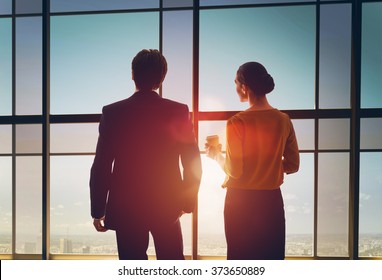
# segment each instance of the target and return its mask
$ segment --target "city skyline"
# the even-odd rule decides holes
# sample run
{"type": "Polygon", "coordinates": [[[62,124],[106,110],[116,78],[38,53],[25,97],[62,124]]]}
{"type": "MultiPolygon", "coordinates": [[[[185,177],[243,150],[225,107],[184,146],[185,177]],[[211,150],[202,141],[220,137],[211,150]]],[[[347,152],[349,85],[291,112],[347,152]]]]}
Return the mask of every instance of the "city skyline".
{"type": "MultiPolygon", "coordinates": [[[[94,238],[86,235],[69,236],[51,235],[50,254],[87,255],[118,255],[115,237],[94,238]]],[[[297,235],[286,235],[286,258],[291,257],[313,257],[313,235],[308,235],[301,234],[297,235]]],[[[226,257],[226,247],[224,235],[211,235],[199,239],[198,246],[198,255],[202,257],[226,257]]],[[[382,256],[382,234],[374,235],[364,234],[360,236],[359,249],[359,257],[378,257],[382,256]]],[[[346,245],[337,242],[339,236],[327,236],[328,242],[318,247],[318,256],[323,257],[348,257],[348,249],[346,245]]],[[[38,242],[28,241],[16,248],[16,253],[31,254],[41,254],[41,248],[38,250],[38,242]]],[[[11,254],[11,241],[0,234],[0,254],[11,254]]],[[[155,251],[152,239],[150,235],[150,243],[147,252],[148,255],[155,256],[155,251]]],[[[191,243],[185,243],[184,248],[185,255],[191,255],[191,243]]]]}

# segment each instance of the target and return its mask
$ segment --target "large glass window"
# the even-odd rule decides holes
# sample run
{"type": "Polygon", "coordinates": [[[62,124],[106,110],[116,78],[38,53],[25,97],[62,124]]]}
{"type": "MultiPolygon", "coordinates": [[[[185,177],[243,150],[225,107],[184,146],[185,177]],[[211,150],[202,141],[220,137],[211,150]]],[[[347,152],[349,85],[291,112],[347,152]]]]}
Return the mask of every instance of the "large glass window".
{"type": "Polygon", "coordinates": [[[382,107],[382,99],[380,90],[382,86],[382,81],[380,77],[382,76],[382,54],[380,50],[382,49],[382,3],[364,3],[362,7],[362,45],[361,92],[361,107],[366,108],[378,108],[382,107]]]}
{"type": "MultiPolygon", "coordinates": [[[[286,218],[286,257],[341,258],[382,257],[381,189],[382,157],[382,99],[380,94],[382,71],[382,1],[365,1],[311,0],[200,0],[198,9],[193,0],[148,0],[136,1],[114,0],[50,0],[50,15],[42,14],[42,0],[0,0],[0,254],[20,258],[38,258],[42,251],[45,224],[49,226],[50,242],[48,248],[51,258],[70,258],[70,254],[99,258],[108,255],[117,258],[115,232],[99,233],[94,230],[89,207],[89,176],[98,137],[98,119],[104,105],[130,97],[135,90],[131,75],[131,61],[139,50],[153,48],[162,50],[168,62],[168,72],[160,93],[163,97],[187,104],[194,113],[192,117],[202,157],[203,173],[199,196],[197,213],[181,217],[185,254],[187,258],[226,258],[226,248],[223,213],[226,190],[221,187],[225,174],[217,163],[204,154],[206,136],[218,134],[224,154],[226,147],[226,121],[237,111],[246,109],[249,105],[238,101],[234,80],[238,67],[248,61],[258,61],[265,65],[275,80],[275,89],[269,96],[270,103],[291,116],[299,144],[301,164],[298,173],[285,176],[282,188],[286,218]],[[358,253],[353,251],[349,242],[356,233],[359,228],[358,253]],[[354,205],[350,195],[359,184],[359,205],[354,205]],[[48,63],[50,74],[43,78],[43,61],[48,63]],[[42,192],[46,188],[50,196],[43,202],[42,192]],[[352,141],[360,136],[360,151],[352,141]],[[45,109],[42,103],[44,93],[49,103],[45,109]],[[360,154],[359,171],[353,161],[358,158],[360,154]],[[51,40],[43,50],[43,38],[51,40]],[[43,208],[51,219],[43,220],[43,208]],[[360,39],[354,31],[361,25],[360,39]],[[43,82],[49,87],[43,92],[43,82]],[[361,12],[363,16],[351,18],[361,12]],[[360,78],[352,73],[361,73],[360,78]],[[360,131],[360,135],[351,134],[360,131]]],[[[151,237],[148,254],[155,259],[155,248],[151,237]]]]}
{"type": "Polygon", "coordinates": [[[153,48],[158,48],[159,28],[159,14],[152,12],[146,13],[109,14],[93,15],[57,16],[51,18],[51,114],[80,114],[101,113],[102,106],[128,97],[134,92],[135,87],[131,78],[131,61],[139,50],[153,48]]]}
{"type": "Polygon", "coordinates": [[[249,61],[257,61],[263,64],[274,78],[275,84],[275,89],[269,96],[271,103],[281,109],[312,109],[314,105],[315,41],[315,9],[310,6],[278,7],[236,9],[202,10],[200,16],[200,111],[218,111],[241,110],[246,108],[247,104],[241,104],[237,96],[234,82],[237,70],[240,65],[249,61]]]}

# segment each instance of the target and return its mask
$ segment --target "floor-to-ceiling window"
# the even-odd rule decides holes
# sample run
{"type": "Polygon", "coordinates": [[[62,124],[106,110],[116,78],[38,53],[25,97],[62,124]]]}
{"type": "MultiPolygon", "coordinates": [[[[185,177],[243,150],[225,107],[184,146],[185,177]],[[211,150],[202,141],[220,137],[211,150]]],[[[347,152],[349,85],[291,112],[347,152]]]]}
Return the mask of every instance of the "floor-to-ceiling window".
{"type": "Polygon", "coordinates": [[[361,102],[360,106],[363,112],[360,122],[360,195],[359,205],[360,209],[359,218],[359,255],[363,257],[373,257],[382,255],[382,251],[381,247],[382,241],[381,203],[382,195],[382,135],[381,128],[382,120],[380,112],[382,105],[381,82],[382,72],[382,55],[381,51],[382,45],[382,2],[362,3],[362,47],[361,56],[362,60],[361,67],[361,102]]]}
{"type": "MultiPolygon", "coordinates": [[[[0,222],[0,257],[5,258],[116,258],[117,249],[113,232],[98,233],[93,229],[89,206],[89,175],[98,135],[98,123],[103,105],[129,97],[135,91],[131,75],[131,59],[142,48],[159,48],[166,57],[169,65],[168,74],[159,94],[188,105],[192,114],[202,156],[203,172],[197,211],[181,218],[186,256],[193,259],[224,258],[226,251],[223,216],[225,190],[220,187],[225,177],[219,166],[204,155],[204,142],[207,135],[218,134],[225,150],[225,123],[228,118],[247,106],[236,97],[234,80],[237,68],[246,61],[260,61],[275,79],[276,88],[269,96],[270,103],[290,115],[297,134],[302,164],[298,173],[286,176],[282,189],[284,198],[287,224],[286,255],[291,258],[339,258],[382,257],[381,186],[382,156],[382,96],[380,92],[382,72],[382,1],[242,0],[159,1],[93,0],[0,0],[0,222]]],[[[151,241],[148,253],[154,257],[155,251],[151,241]]]]}

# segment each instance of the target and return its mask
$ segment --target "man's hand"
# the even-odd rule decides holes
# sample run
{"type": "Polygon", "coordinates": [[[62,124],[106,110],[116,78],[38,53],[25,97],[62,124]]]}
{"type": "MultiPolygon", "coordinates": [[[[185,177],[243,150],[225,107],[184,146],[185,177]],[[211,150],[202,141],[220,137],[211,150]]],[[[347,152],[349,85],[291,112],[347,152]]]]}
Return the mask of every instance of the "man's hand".
{"type": "Polygon", "coordinates": [[[95,219],[94,217],[93,221],[93,224],[95,228],[98,232],[106,232],[108,229],[104,227],[104,222],[105,216],[103,216],[103,217],[99,219],[95,219]]]}

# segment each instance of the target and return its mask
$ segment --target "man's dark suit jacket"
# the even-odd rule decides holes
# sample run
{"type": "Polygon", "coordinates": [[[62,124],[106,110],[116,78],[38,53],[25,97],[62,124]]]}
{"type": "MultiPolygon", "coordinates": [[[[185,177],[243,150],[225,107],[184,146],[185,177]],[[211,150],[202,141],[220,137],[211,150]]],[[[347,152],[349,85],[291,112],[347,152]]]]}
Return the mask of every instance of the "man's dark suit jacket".
{"type": "Polygon", "coordinates": [[[135,92],[130,98],[104,107],[99,127],[99,137],[94,162],[91,169],[90,187],[91,205],[91,214],[93,218],[102,218],[105,214],[105,226],[110,229],[116,229],[128,219],[151,219],[156,220],[171,219],[176,220],[182,211],[187,213],[192,212],[196,202],[201,176],[201,160],[187,106],[161,97],[155,92],[135,92]]]}

